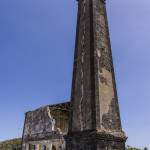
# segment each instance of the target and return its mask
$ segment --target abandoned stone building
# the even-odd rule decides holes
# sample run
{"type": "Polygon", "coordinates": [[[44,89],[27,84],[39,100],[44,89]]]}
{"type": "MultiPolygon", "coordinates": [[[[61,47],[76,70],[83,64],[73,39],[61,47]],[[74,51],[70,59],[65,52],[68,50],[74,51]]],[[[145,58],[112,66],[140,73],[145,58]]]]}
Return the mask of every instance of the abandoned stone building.
{"type": "Polygon", "coordinates": [[[47,106],[36,109],[37,110],[27,112],[25,117],[25,121],[23,134],[22,143],[22,150],[61,150],[65,149],[65,144],[64,135],[66,135],[68,131],[69,114],[70,104],[68,101],[67,103],[65,103],[54,105],[47,106]]]}
{"type": "Polygon", "coordinates": [[[26,113],[23,133],[22,138],[22,150],[125,150],[126,135],[122,129],[118,100],[112,56],[108,26],[105,0],[77,0],[78,8],[77,23],[76,34],[75,51],[73,75],[72,85],[71,100],[70,102],[54,105],[42,107],[26,113]]]}
{"type": "Polygon", "coordinates": [[[75,51],[73,75],[72,85],[71,102],[67,103],[43,107],[33,111],[26,113],[24,129],[23,133],[22,150],[86,150],[125,150],[126,136],[122,129],[120,115],[115,79],[109,33],[106,9],[106,4],[105,0],[78,0],[78,10],[77,21],[76,36],[75,51]]]}

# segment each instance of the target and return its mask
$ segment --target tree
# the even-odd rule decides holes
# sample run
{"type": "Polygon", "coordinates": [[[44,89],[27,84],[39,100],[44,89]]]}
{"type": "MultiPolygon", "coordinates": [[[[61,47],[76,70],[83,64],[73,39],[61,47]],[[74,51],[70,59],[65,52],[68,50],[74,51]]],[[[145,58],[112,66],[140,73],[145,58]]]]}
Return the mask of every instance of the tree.
{"type": "MultiPolygon", "coordinates": [[[[141,149],[130,147],[132,146],[128,146],[127,145],[126,150],[139,150],[141,149]]],[[[144,150],[145,150],[145,149],[144,148],[144,150]]],[[[146,150],[147,150],[147,149],[146,148],[146,150]]]]}

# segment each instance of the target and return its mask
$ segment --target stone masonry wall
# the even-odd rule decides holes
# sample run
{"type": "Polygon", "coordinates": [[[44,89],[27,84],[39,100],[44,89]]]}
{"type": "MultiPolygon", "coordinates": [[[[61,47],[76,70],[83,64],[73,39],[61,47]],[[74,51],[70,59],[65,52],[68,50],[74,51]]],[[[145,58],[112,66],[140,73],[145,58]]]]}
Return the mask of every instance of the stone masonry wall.
{"type": "Polygon", "coordinates": [[[27,150],[31,147],[37,147],[38,150],[40,146],[44,147],[45,146],[46,147],[50,149],[51,149],[52,146],[64,148],[65,144],[64,137],[63,137],[66,133],[67,135],[68,129],[69,115],[70,103],[62,103],[64,104],[53,105],[42,107],[33,111],[30,111],[26,113],[24,128],[23,137],[23,143],[22,145],[23,149],[21,150],[27,150]]]}

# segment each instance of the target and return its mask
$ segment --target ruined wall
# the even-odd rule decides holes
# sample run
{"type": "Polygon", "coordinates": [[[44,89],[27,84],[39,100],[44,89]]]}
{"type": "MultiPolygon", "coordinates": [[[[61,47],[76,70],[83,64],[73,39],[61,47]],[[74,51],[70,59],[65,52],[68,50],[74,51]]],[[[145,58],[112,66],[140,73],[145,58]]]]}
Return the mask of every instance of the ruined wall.
{"type": "Polygon", "coordinates": [[[21,150],[21,140],[23,139],[20,138],[18,139],[14,139],[1,142],[0,143],[0,150],[21,150]]]}
{"type": "Polygon", "coordinates": [[[67,133],[68,131],[69,117],[69,112],[65,110],[61,109],[57,109],[51,108],[51,113],[56,122],[55,129],[55,130],[59,130],[59,128],[62,133],[67,133]]]}
{"type": "Polygon", "coordinates": [[[64,134],[66,134],[68,131],[69,110],[70,103],[64,103],[62,104],[54,105],[42,107],[33,111],[27,112],[26,114],[24,127],[23,138],[23,150],[28,150],[29,148],[32,149],[31,147],[35,148],[40,149],[40,147],[44,147],[45,146],[50,149],[54,146],[56,147],[54,148],[63,148],[65,147],[64,134]]]}

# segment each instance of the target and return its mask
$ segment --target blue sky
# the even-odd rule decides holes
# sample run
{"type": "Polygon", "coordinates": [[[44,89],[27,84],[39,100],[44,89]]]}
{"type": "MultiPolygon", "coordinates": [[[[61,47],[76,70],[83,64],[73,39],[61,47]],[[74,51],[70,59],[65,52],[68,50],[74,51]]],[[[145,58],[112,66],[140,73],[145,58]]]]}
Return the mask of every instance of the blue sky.
{"type": "MultiPolygon", "coordinates": [[[[77,5],[75,0],[21,0],[0,0],[0,117],[1,121],[0,128],[0,140],[3,140],[21,136],[25,112],[47,104],[63,102],[69,100],[71,87],[74,48],[77,5]]],[[[133,146],[142,147],[146,146],[150,148],[150,142],[149,138],[150,128],[150,71],[150,58],[149,60],[150,52],[150,29],[149,31],[150,23],[149,19],[150,13],[150,0],[117,0],[109,1],[107,0],[107,5],[109,24],[112,46],[118,91],[122,121],[122,125],[128,136],[128,144],[133,146]]]]}

